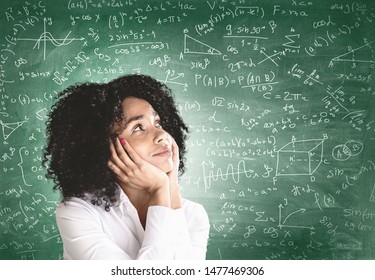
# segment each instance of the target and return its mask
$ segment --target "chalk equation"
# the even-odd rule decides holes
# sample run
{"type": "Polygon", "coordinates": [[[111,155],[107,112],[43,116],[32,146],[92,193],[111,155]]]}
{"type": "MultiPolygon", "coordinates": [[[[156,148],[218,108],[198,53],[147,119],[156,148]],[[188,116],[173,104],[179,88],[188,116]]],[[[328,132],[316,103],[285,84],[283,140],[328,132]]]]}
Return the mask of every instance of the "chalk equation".
{"type": "Polygon", "coordinates": [[[181,191],[184,197],[200,202],[208,211],[211,227],[207,259],[374,259],[375,207],[375,66],[374,49],[375,5],[373,1],[302,1],[294,0],[260,1],[237,0],[231,1],[174,1],[82,0],[56,1],[48,0],[14,1],[6,0],[0,8],[2,32],[0,38],[0,123],[1,131],[0,170],[1,176],[0,199],[0,259],[63,259],[62,241],[54,219],[55,210],[61,198],[59,194],[52,191],[53,183],[47,180],[42,165],[46,136],[45,123],[59,92],[71,85],[82,82],[104,83],[124,74],[137,73],[148,74],[170,87],[176,99],[178,108],[190,131],[187,143],[187,171],[180,179],[181,191]]]}

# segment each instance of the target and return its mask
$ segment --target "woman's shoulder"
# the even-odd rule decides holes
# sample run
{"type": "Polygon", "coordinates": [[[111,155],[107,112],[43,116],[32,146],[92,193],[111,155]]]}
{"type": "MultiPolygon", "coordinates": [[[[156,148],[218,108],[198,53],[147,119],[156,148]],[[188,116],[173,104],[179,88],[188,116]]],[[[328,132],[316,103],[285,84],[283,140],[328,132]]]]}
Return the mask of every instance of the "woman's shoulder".
{"type": "Polygon", "coordinates": [[[91,201],[88,196],[83,197],[73,197],[60,202],[56,209],[56,219],[62,218],[85,217],[99,217],[104,210],[104,208],[99,205],[94,205],[91,201]]]}

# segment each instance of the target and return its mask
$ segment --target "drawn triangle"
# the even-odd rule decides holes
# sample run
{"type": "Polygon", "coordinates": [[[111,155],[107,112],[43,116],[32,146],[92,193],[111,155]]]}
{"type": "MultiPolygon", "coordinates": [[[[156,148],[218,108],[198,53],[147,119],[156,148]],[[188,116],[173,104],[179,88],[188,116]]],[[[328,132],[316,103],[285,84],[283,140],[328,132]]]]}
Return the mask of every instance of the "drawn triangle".
{"type": "Polygon", "coordinates": [[[211,46],[200,41],[186,34],[185,33],[184,44],[184,53],[197,54],[202,54],[217,55],[221,55],[221,52],[215,48],[211,47],[211,46]]]}
{"type": "Polygon", "coordinates": [[[375,61],[373,55],[369,55],[369,52],[373,53],[373,51],[371,45],[375,42],[373,41],[353,49],[351,49],[347,52],[336,57],[332,59],[332,61],[339,62],[339,61],[344,62],[346,61],[351,62],[355,62],[374,63],[375,61]]]}
{"type": "Polygon", "coordinates": [[[9,123],[5,123],[1,122],[3,135],[5,141],[6,140],[7,140],[11,134],[21,126],[22,126],[24,122],[9,123]]]}

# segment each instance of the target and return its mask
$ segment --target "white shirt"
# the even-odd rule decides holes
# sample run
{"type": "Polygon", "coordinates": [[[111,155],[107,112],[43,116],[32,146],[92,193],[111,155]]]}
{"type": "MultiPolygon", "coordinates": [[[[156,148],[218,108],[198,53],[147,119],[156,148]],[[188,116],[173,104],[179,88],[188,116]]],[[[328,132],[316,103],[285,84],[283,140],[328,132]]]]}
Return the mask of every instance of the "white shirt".
{"type": "Polygon", "coordinates": [[[205,259],[209,228],[208,216],[202,205],[182,198],[182,207],[175,210],[161,206],[150,206],[147,213],[146,228],[142,227],[136,210],[124,192],[120,189],[118,197],[118,203],[108,212],[101,206],[93,205],[89,199],[73,198],[64,203],[60,203],[56,211],[56,220],[63,241],[64,259],[153,259],[157,260],[166,259],[205,259]]]}

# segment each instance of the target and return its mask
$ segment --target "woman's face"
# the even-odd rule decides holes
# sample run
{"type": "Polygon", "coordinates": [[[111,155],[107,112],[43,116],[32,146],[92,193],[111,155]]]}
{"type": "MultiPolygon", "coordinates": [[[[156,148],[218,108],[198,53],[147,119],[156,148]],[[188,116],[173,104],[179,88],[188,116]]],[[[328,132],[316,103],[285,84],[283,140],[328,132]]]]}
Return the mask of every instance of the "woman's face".
{"type": "Polygon", "coordinates": [[[160,118],[151,105],[145,100],[133,97],[127,97],[122,103],[122,108],[125,118],[125,129],[117,136],[121,139],[125,139],[132,147],[141,158],[157,167],[167,173],[173,169],[172,150],[172,137],[160,126],[160,118]]]}

